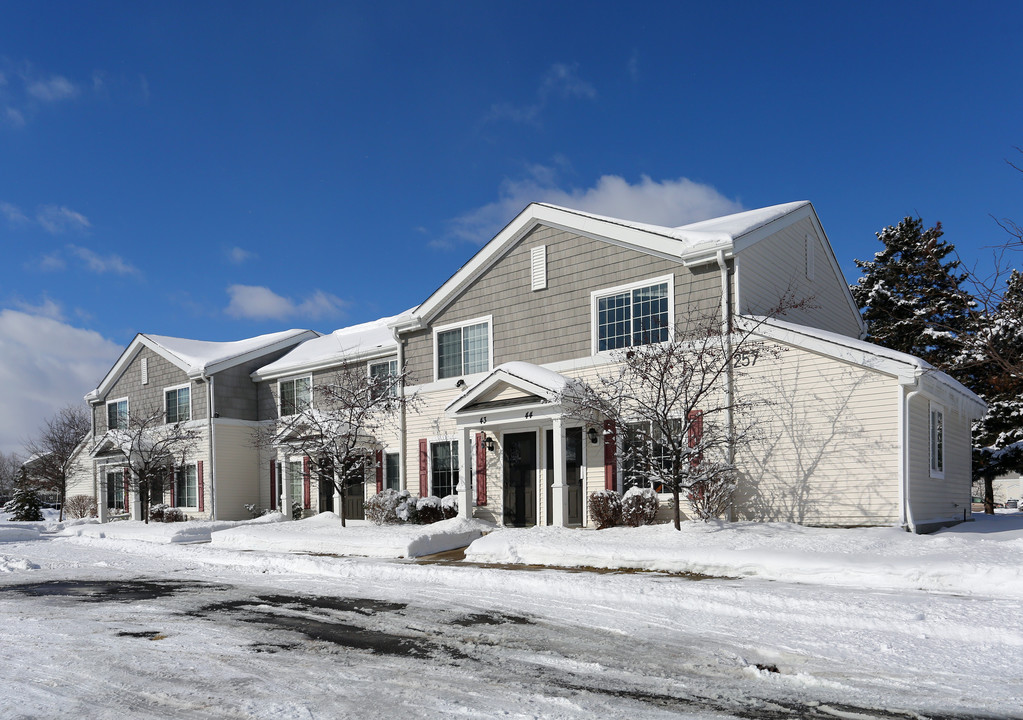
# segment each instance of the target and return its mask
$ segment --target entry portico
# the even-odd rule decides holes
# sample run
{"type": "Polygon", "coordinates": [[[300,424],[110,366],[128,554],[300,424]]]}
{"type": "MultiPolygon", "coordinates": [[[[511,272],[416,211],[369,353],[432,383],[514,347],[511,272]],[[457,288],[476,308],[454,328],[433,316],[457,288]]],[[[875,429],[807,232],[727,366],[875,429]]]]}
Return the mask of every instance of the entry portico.
{"type": "Polygon", "coordinates": [[[530,363],[514,361],[500,365],[447,406],[445,413],[456,422],[460,437],[460,466],[467,469],[459,474],[459,515],[471,519],[476,500],[468,469],[473,467],[472,433],[480,433],[482,442],[499,444],[502,449],[502,517],[504,525],[525,526],[538,524],[545,506],[547,523],[557,526],[584,524],[582,496],[583,456],[583,423],[567,417],[563,399],[568,388],[578,381],[530,363]],[[541,484],[536,480],[546,470],[546,482],[541,484]]]}

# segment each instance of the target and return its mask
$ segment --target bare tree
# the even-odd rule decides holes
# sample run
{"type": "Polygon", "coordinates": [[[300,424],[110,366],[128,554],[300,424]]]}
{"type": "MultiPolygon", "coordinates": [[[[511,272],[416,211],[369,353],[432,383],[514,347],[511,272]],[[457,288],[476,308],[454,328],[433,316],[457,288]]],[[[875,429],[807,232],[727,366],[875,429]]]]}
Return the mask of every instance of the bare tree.
{"type": "MultiPolygon", "coordinates": [[[[728,506],[735,481],[733,462],[735,448],[750,442],[754,436],[751,411],[760,401],[749,395],[739,397],[733,391],[735,380],[767,355],[777,352],[772,346],[754,340],[754,333],[768,318],[741,318],[731,329],[723,329],[719,316],[691,314],[676,327],[667,341],[619,349],[612,354],[617,364],[590,384],[573,384],[561,398],[571,415],[590,424],[604,424],[605,432],[617,434],[625,484],[648,484],[672,495],[674,527],[680,529],[680,502],[684,496],[699,517],[715,516],[728,506]]],[[[787,300],[768,315],[808,305],[787,300]]]]}
{"type": "Polygon", "coordinates": [[[89,413],[85,406],[73,404],[61,409],[52,417],[45,421],[37,436],[25,445],[30,457],[26,464],[26,472],[35,489],[56,493],[61,506],[59,519],[63,521],[68,478],[76,471],[79,457],[77,450],[90,431],[91,423],[89,413]]]}
{"type": "Polygon", "coordinates": [[[167,423],[164,408],[155,405],[132,410],[126,418],[122,418],[117,429],[109,430],[99,441],[99,449],[120,457],[126,469],[126,490],[135,491],[141,502],[144,519],[148,524],[151,492],[155,487],[162,487],[162,481],[172,473],[175,467],[183,465],[189,453],[194,450],[201,436],[200,430],[189,423],[167,423]]]}
{"type": "Polygon", "coordinates": [[[0,502],[4,502],[12,497],[20,474],[20,470],[22,461],[16,454],[0,452],[0,502]]]}
{"type": "Polygon", "coordinates": [[[419,401],[416,394],[407,395],[403,390],[408,378],[405,370],[372,377],[367,373],[365,362],[344,363],[331,374],[317,378],[312,388],[312,406],[304,408],[292,408],[293,414],[284,415],[257,435],[257,443],[266,448],[286,447],[290,451],[310,458],[310,471],[316,471],[322,483],[328,479],[341,499],[339,511],[342,527],[346,525],[345,499],[351,486],[364,482],[366,472],[375,466],[374,452],[378,447],[381,433],[391,428],[397,428],[400,414],[416,407],[419,401]]]}

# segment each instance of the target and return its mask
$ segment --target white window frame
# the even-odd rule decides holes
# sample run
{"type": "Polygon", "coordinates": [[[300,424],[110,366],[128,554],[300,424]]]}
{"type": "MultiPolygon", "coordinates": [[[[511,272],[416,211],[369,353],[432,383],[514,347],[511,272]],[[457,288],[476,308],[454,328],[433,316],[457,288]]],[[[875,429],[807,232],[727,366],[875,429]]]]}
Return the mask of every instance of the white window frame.
{"type": "Polygon", "coordinates": [[[169,407],[167,403],[167,392],[178,391],[183,389],[187,389],[189,393],[188,406],[188,417],[184,419],[179,418],[172,422],[176,423],[183,422],[189,422],[191,419],[191,406],[192,402],[191,391],[191,384],[187,383],[185,384],[163,388],[164,412],[164,417],[167,424],[172,424],[169,418],[168,413],[169,407]]]}
{"type": "Polygon", "coordinates": [[[493,347],[494,343],[492,314],[459,322],[433,328],[433,354],[434,380],[453,380],[471,373],[465,373],[465,360],[463,351],[462,366],[462,372],[447,378],[441,378],[439,374],[440,368],[438,349],[438,335],[442,333],[475,325],[486,324],[488,340],[488,361],[486,370],[480,372],[490,372],[494,366],[494,356],[493,347]]]}
{"type": "Polygon", "coordinates": [[[282,392],[281,385],[284,383],[294,382],[298,380],[305,379],[309,379],[309,404],[308,409],[313,409],[313,379],[312,374],[304,374],[278,379],[277,384],[277,407],[278,417],[288,417],[299,414],[303,411],[290,414],[286,416],[282,414],[282,392]]]}
{"type": "MultiPolygon", "coordinates": [[[[118,483],[114,485],[114,499],[116,503],[117,489],[121,490],[120,491],[122,502],[121,509],[126,511],[128,507],[124,484],[124,474],[125,466],[111,463],[97,466],[102,479],[103,489],[102,494],[102,503],[107,503],[110,492],[110,487],[109,475],[112,473],[118,473],[118,483]]],[[[119,506],[115,505],[107,505],[108,509],[112,509],[119,506]]]]}
{"type": "MultiPolygon", "coordinates": [[[[673,341],[675,330],[675,311],[674,274],[646,279],[609,288],[605,288],[591,292],[590,298],[591,312],[591,347],[592,355],[604,355],[615,352],[615,349],[599,351],[599,320],[598,301],[607,296],[631,292],[638,289],[667,283],[668,303],[668,341],[673,341]]],[[[642,347],[629,344],[625,347],[642,347]]],[[[630,338],[632,333],[630,326],[630,338]]],[[[625,348],[617,348],[621,350],[625,348]]]]}
{"type": "MultiPolygon", "coordinates": [[[[180,507],[186,509],[198,510],[199,496],[198,469],[198,464],[193,462],[177,465],[173,468],[174,476],[174,488],[173,486],[175,507],[180,507]],[[183,504],[179,504],[179,480],[178,475],[179,471],[187,471],[188,468],[194,468],[195,472],[195,497],[196,503],[193,505],[183,504]]],[[[184,496],[187,498],[187,489],[184,496]]]]}
{"type": "Polygon", "coordinates": [[[124,416],[126,425],[130,416],[130,406],[128,396],[116,399],[107,401],[105,405],[106,419],[107,430],[116,429],[126,429],[120,427],[111,429],[109,421],[110,414],[109,413],[109,406],[123,402],[125,403],[125,411],[124,416]]]}
{"type": "MultiPolygon", "coordinates": [[[[386,364],[388,365],[388,373],[390,377],[396,377],[398,374],[398,360],[396,355],[391,357],[373,360],[367,362],[367,376],[372,384],[373,377],[372,372],[373,367],[386,364]]],[[[396,384],[387,389],[389,397],[397,397],[398,393],[398,388],[396,384]]]]}
{"type": "Polygon", "coordinates": [[[943,405],[931,402],[928,409],[928,446],[929,474],[932,479],[943,479],[945,475],[946,451],[947,444],[946,431],[945,409],[943,405]],[[940,416],[940,428],[935,426],[935,415],[940,416]],[[935,447],[936,438],[940,447],[935,447]],[[936,430],[940,432],[940,436],[936,436],[936,430]]]}
{"type": "Polygon", "coordinates": [[[393,488],[399,491],[402,489],[401,466],[401,458],[400,451],[384,448],[382,451],[383,473],[382,471],[383,481],[383,488],[387,489],[392,478],[387,471],[387,457],[390,455],[397,457],[398,466],[397,467],[397,477],[393,478],[397,487],[393,488]]]}
{"type": "MultiPolygon", "coordinates": [[[[450,436],[440,436],[427,439],[428,451],[428,494],[443,499],[434,492],[433,461],[433,450],[435,444],[446,443],[454,443],[460,445],[461,441],[460,437],[450,436]]],[[[454,468],[458,475],[458,480],[453,485],[452,490],[452,494],[458,495],[458,485],[462,480],[461,455],[462,449],[460,446],[457,451],[453,453],[454,463],[454,468]]]]}

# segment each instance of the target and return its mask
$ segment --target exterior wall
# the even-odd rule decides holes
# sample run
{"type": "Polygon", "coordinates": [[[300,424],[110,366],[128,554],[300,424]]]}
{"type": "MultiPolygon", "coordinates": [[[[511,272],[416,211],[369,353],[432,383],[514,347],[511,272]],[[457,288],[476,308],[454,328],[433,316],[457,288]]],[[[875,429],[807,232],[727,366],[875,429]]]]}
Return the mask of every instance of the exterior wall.
{"type": "MultiPolygon", "coordinates": [[[[431,322],[431,328],[489,315],[493,316],[493,366],[510,361],[519,360],[541,364],[586,357],[592,354],[591,319],[591,292],[645,279],[674,274],[676,322],[705,312],[716,313],[720,305],[720,272],[715,264],[688,270],[679,263],[545,226],[538,226],[462,293],[431,322]],[[536,291],[530,289],[530,250],[544,244],[547,252],[547,289],[536,291]]],[[[429,383],[435,379],[432,329],[407,334],[406,359],[412,383],[429,383]]]]}
{"type": "Polygon", "coordinates": [[[221,418],[213,421],[216,447],[215,469],[216,485],[216,513],[219,520],[242,520],[250,517],[245,504],[260,504],[259,471],[257,464],[259,455],[254,445],[255,425],[235,422],[221,418]]]}
{"type": "Polygon", "coordinates": [[[253,421],[259,420],[258,395],[255,384],[249,375],[257,369],[277,360],[296,346],[292,346],[275,352],[262,355],[257,358],[216,373],[214,384],[215,410],[221,418],[230,418],[253,421]]]}
{"type": "Polygon", "coordinates": [[[755,365],[736,380],[736,396],[764,402],[747,415],[736,418],[738,429],[747,417],[757,439],[737,453],[736,462],[741,474],[734,511],[737,519],[840,526],[892,524],[899,520],[899,447],[898,404],[901,392],[896,378],[797,348],[784,346],[779,355],[763,354],[755,365]]]}
{"type": "Polygon", "coordinates": [[[739,253],[738,310],[744,313],[764,314],[779,303],[782,294],[788,289],[798,299],[808,298],[813,307],[790,311],[781,317],[789,321],[853,337],[859,337],[860,327],[847,299],[848,289],[844,278],[836,274],[828,259],[827,252],[811,220],[807,218],[791,225],[743,250],[739,253]],[[808,280],[806,275],[807,259],[805,238],[808,234],[813,244],[813,280],[808,280]]]}
{"type": "Polygon", "coordinates": [[[943,523],[966,520],[970,515],[972,482],[971,429],[969,420],[954,407],[944,405],[945,461],[944,478],[932,478],[930,472],[930,424],[929,417],[931,401],[920,393],[910,398],[909,420],[910,426],[910,470],[909,501],[913,523],[926,533],[943,523]]]}

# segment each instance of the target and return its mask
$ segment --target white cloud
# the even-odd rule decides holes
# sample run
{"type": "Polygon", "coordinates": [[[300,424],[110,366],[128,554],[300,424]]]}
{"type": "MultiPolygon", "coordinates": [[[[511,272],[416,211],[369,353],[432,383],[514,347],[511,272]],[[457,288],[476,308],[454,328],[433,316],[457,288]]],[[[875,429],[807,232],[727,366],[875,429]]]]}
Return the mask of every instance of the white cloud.
{"type": "Polygon", "coordinates": [[[7,202],[0,202],[0,214],[4,215],[10,222],[21,224],[30,222],[28,218],[17,206],[7,202]]]}
{"type": "Polygon", "coordinates": [[[47,231],[55,235],[71,230],[83,231],[92,226],[89,220],[83,215],[64,206],[47,205],[41,207],[36,215],[37,222],[47,231]]]}
{"type": "Polygon", "coordinates": [[[49,298],[44,298],[42,303],[38,305],[33,305],[25,301],[15,301],[14,304],[22,311],[30,315],[38,316],[60,321],[64,321],[63,311],[62,307],[57,303],[49,298]]]}
{"type": "Polygon", "coordinates": [[[531,169],[530,177],[520,180],[507,180],[502,183],[497,200],[463,214],[451,221],[446,239],[430,243],[438,247],[450,246],[452,239],[480,244],[486,242],[531,202],[546,202],[587,212],[639,222],[672,227],[741,211],[741,204],[724,196],[711,186],[683,178],[655,181],[644,175],[637,184],[631,184],[620,176],[606,175],[599,178],[592,188],[561,189],[554,184],[555,173],[543,165],[531,169]]]}
{"type": "Polygon", "coordinates": [[[249,260],[256,259],[258,255],[239,247],[233,247],[226,251],[229,261],[235,264],[241,264],[249,260]]]}
{"type": "Polygon", "coordinates": [[[77,87],[65,77],[59,75],[55,75],[47,79],[31,81],[27,83],[26,90],[28,94],[34,98],[43,102],[55,102],[76,96],[79,91],[77,87]]]}
{"type": "MultiPolygon", "coordinates": [[[[0,452],[21,452],[23,441],[60,408],[71,403],[82,403],[84,395],[96,386],[117,359],[123,348],[93,331],[78,328],[42,314],[3,308],[0,312],[0,387],[4,387],[4,410],[0,415],[0,452]]],[[[40,307],[45,311],[51,307],[47,301],[40,307]]]]}
{"type": "Polygon", "coordinates": [[[26,123],[24,115],[21,111],[11,107],[5,107],[5,116],[9,125],[16,128],[22,128],[26,123]]]}
{"type": "Polygon", "coordinates": [[[127,275],[140,274],[139,270],[125,261],[119,256],[114,254],[102,256],[87,248],[68,244],[67,248],[70,253],[84,262],[84,267],[90,271],[100,274],[112,273],[120,275],[127,275]]]}
{"type": "Polygon", "coordinates": [[[495,103],[491,107],[486,120],[507,120],[528,124],[538,124],[540,115],[546,107],[551,97],[558,97],[562,99],[573,99],[578,98],[594,100],[598,93],[592,84],[580,78],[575,64],[555,63],[544,75],[537,90],[535,102],[521,105],[509,103],[495,103]]]}
{"type": "Polygon", "coordinates": [[[226,288],[231,300],[225,312],[233,317],[249,319],[276,319],[281,320],[293,317],[299,317],[305,319],[316,319],[339,315],[344,311],[346,303],[334,295],[317,290],[304,301],[298,302],[282,296],[263,286],[236,285],[226,288]]]}

